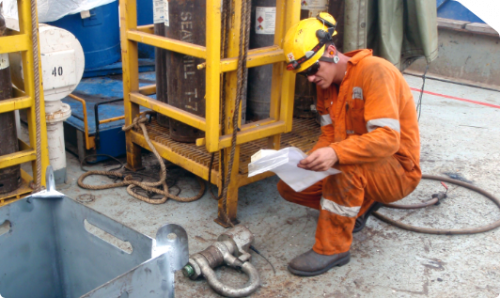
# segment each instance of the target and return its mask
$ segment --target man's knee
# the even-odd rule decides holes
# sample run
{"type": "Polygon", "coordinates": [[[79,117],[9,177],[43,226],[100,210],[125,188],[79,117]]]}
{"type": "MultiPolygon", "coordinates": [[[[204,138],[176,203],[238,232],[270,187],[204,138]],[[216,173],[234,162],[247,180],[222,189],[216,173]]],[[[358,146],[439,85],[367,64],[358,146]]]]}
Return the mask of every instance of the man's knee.
{"type": "Polygon", "coordinates": [[[329,176],[327,181],[324,186],[323,195],[326,199],[334,202],[337,204],[344,206],[361,206],[364,196],[364,189],[366,185],[366,181],[362,174],[358,165],[338,165],[336,168],[342,172],[335,175],[329,176]]]}
{"type": "Polygon", "coordinates": [[[320,181],[300,192],[295,192],[292,188],[282,181],[280,180],[277,185],[278,191],[283,198],[288,201],[294,203],[315,209],[319,209],[319,201],[321,197],[322,189],[322,181],[320,181]]]}
{"type": "Polygon", "coordinates": [[[292,193],[294,193],[296,192],[292,189],[285,183],[281,180],[280,180],[277,185],[277,188],[279,193],[282,198],[288,201],[293,201],[292,198],[292,193]]]}

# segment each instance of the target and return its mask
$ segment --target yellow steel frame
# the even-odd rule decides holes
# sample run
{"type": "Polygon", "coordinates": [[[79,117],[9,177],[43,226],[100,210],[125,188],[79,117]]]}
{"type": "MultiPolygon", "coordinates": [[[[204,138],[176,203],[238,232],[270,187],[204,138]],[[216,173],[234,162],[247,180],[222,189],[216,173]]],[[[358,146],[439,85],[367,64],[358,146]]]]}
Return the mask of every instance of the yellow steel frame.
{"type": "MultiPolygon", "coordinates": [[[[206,47],[152,34],[154,25],[137,26],[137,13],[136,0],[120,0],[121,38],[124,91],[125,119],[126,125],[131,124],[133,119],[138,116],[140,105],[201,130],[205,132],[205,138],[197,140],[197,145],[206,147],[208,152],[218,152],[228,159],[232,136],[232,125],[230,125],[236,97],[236,73],[239,41],[241,0],[232,0],[233,14],[231,21],[231,31],[228,35],[229,46],[226,59],[221,59],[221,0],[206,0],[206,47]],[[206,68],[206,113],[204,118],[143,95],[139,87],[138,70],[138,42],[204,59],[205,63],[198,65],[198,69],[206,68]],[[224,102],[226,119],[220,124],[220,93],[221,73],[226,73],[224,102]],[[221,135],[221,125],[225,126],[226,135],[221,135]]],[[[268,137],[270,148],[279,148],[280,134],[291,131],[292,125],[295,74],[285,71],[285,56],[283,50],[283,42],[287,29],[300,19],[300,0],[277,0],[275,38],[273,46],[248,51],[247,68],[273,64],[273,85],[271,97],[271,109],[270,118],[260,122],[243,125],[237,137],[237,145],[268,137]]],[[[239,158],[239,146],[237,146],[226,211],[230,219],[235,220],[238,187],[263,178],[265,175],[250,179],[238,174],[239,158]]],[[[127,155],[127,165],[131,170],[141,169],[140,147],[147,147],[140,134],[131,130],[126,133],[127,155]]],[[[153,142],[162,157],[186,168],[204,179],[208,179],[208,170],[206,166],[189,161],[158,143],[153,142]]],[[[212,182],[220,186],[222,177],[215,173],[212,182]]]]}
{"type": "MultiPolygon", "coordinates": [[[[42,173],[41,177],[30,177],[25,171],[21,170],[22,186],[17,190],[11,193],[5,194],[0,197],[0,205],[8,202],[7,199],[17,199],[33,191],[28,182],[34,178],[35,182],[40,180],[41,185],[45,186],[45,169],[49,164],[47,139],[45,119],[45,113],[42,82],[41,62],[39,69],[34,70],[33,65],[34,56],[32,42],[32,18],[37,18],[37,15],[31,15],[30,0],[18,0],[19,20],[20,30],[17,32],[10,31],[8,36],[0,37],[0,54],[16,52],[21,52],[23,66],[24,90],[14,89],[14,98],[6,100],[0,101],[0,113],[10,112],[16,110],[23,109],[27,109],[27,117],[30,146],[20,140],[20,151],[11,154],[0,156],[0,169],[27,162],[31,162],[33,173],[36,173],[36,151],[35,144],[39,139],[41,142],[41,151],[42,158],[41,163],[42,169],[42,173]],[[40,81],[40,99],[41,135],[36,135],[35,108],[35,85],[34,81],[35,71],[39,73],[40,81]]],[[[36,53],[40,59],[40,53],[36,53]]]]}

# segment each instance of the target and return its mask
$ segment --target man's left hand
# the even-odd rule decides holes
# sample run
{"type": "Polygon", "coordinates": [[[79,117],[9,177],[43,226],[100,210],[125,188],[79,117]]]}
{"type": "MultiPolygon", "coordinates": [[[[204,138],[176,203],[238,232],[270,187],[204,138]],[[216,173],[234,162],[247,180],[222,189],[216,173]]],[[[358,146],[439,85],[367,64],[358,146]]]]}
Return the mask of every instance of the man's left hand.
{"type": "Polygon", "coordinates": [[[325,148],[320,148],[315,151],[305,159],[301,160],[297,166],[304,169],[315,171],[325,171],[331,168],[338,160],[337,154],[333,148],[329,147],[323,147],[325,148]]]}

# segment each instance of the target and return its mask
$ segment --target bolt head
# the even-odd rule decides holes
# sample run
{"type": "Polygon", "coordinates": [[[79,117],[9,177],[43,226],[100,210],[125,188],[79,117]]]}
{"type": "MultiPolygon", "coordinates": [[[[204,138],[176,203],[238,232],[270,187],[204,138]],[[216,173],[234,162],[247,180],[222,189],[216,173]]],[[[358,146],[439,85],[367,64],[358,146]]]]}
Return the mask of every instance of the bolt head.
{"type": "Polygon", "coordinates": [[[184,276],[190,278],[195,274],[195,269],[190,265],[192,264],[186,264],[188,265],[184,266],[182,271],[184,276]]]}

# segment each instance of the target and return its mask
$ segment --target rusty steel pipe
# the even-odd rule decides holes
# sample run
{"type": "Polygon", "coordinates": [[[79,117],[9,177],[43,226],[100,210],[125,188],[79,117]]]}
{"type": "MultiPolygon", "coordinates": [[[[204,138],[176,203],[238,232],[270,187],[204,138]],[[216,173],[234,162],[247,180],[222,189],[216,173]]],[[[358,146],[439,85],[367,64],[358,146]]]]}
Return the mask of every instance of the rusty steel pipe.
{"type": "MultiPolygon", "coordinates": [[[[170,51],[167,51],[166,59],[167,95],[169,104],[199,116],[205,117],[205,82],[206,74],[205,70],[198,70],[197,65],[203,63],[203,59],[198,58],[170,51]]],[[[206,0],[170,0],[168,3],[168,20],[166,19],[165,33],[166,37],[191,43],[206,46],[206,0]]],[[[188,125],[170,118],[170,136],[175,141],[192,143],[204,135],[203,132],[188,125]]]]}
{"type": "MultiPolygon", "coordinates": [[[[0,112],[0,156],[13,153],[19,151],[19,146],[16,128],[15,113],[14,111],[3,113],[0,112]]],[[[0,169],[0,194],[12,192],[20,187],[21,179],[20,165],[16,165],[14,166],[0,169]]],[[[0,101],[10,99],[13,97],[9,60],[8,54],[0,54],[0,101]]],[[[3,36],[6,30],[6,23],[0,9],[0,38],[3,36]]]]}
{"type": "MultiPolygon", "coordinates": [[[[166,60],[167,50],[161,48],[155,47],[155,61],[156,83],[156,99],[161,102],[168,103],[167,90],[167,69],[166,60]]],[[[164,19],[165,8],[158,3],[161,3],[157,1],[153,1],[155,7],[154,16],[155,14],[154,23],[154,34],[160,36],[165,36],[165,17],[164,19]]],[[[158,124],[164,127],[169,127],[169,118],[166,116],[159,113],[158,112],[157,119],[158,124]]]]}

